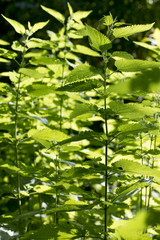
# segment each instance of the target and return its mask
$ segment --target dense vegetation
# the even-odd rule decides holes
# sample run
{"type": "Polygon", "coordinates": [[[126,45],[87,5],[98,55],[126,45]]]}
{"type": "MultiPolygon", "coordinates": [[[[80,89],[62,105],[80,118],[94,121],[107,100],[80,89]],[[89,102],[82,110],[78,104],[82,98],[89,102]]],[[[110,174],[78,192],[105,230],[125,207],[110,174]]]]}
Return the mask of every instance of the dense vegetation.
{"type": "Polygon", "coordinates": [[[3,20],[9,23],[20,37],[10,43],[0,39],[0,60],[6,70],[0,73],[1,80],[0,85],[0,136],[1,150],[0,161],[1,171],[0,230],[2,239],[31,239],[35,240],[44,239],[89,239],[141,240],[160,239],[159,235],[160,229],[159,209],[160,183],[159,157],[160,153],[159,112],[160,65],[159,61],[160,45],[159,38],[160,32],[158,28],[153,29],[152,40],[150,35],[146,35],[142,42],[137,41],[131,44],[148,50],[148,56],[145,60],[134,58],[129,52],[123,51],[122,47],[125,41],[130,41],[130,36],[151,30],[154,24],[148,24],[132,25],[119,21],[110,14],[101,18],[95,28],[90,24],[84,24],[84,18],[88,17],[91,11],[74,11],[68,2],[69,17],[65,18],[63,14],[45,6],[40,6],[50,17],[54,17],[62,26],[58,32],[47,30],[48,37],[44,39],[39,37],[42,28],[47,28],[49,21],[39,22],[32,25],[29,21],[27,27],[16,21],[3,15],[3,20]],[[151,45],[150,42],[156,41],[157,45],[151,45]],[[122,48],[116,48],[116,44],[122,48]]]}

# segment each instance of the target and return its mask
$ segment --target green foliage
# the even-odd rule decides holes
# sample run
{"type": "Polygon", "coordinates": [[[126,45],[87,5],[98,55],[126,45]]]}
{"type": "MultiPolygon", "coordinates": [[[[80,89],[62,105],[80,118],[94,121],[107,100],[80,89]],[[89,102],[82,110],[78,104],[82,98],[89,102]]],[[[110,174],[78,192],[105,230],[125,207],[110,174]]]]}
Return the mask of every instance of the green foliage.
{"type": "Polygon", "coordinates": [[[104,52],[102,51],[107,50],[111,48],[111,44],[112,45],[110,40],[104,35],[100,32],[93,28],[87,25],[86,26],[86,34],[89,38],[90,40],[90,44],[93,49],[99,51],[104,52]]]}
{"type": "Polygon", "coordinates": [[[42,5],[41,4],[42,9],[54,17],[59,21],[62,23],[64,23],[65,19],[65,18],[62,14],[57,11],[46,7],[42,5]]]}
{"type": "Polygon", "coordinates": [[[2,15],[13,27],[17,33],[22,34],[22,35],[25,34],[25,30],[26,31],[24,26],[20,23],[16,21],[6,17],[3,15],[2,15]]]}
{"type": "Polygon", "coordinates": [[[152,69],[154,68],[158,68],[160,67],[160,63],[151,61],[136,60],[132,60],[120,59],[122,60],[117,60],[115,64],[118,69],[119,70],[123,72],[135,72],[147,70],[148,68],[152,69]]]}
{"type": "Polygon", "coordinates": [[[152,51],[156,56],[157,61],[134,59],[132,55],[124,51],[114,51],[111,44],[115,38],[127,38],[131,35],[149,30],[154,24],[127,26],[123,23],[115,21],[111,14],[101,18],[97,29],[85,24],[81,21],[89,15],[92,11],[73,11],[72,6],[68,3],[69,18],[59,12],[45,6],[41,6],[44,11],[54,17],[62,24],[62,28],[57,32],[47,31],[49,39],[45,40],[36,37],[37,31],[47,26],[49,21],[35,23],[33,26],[28,22],[28,29],[18,22],[2,15],[13,27],[16,32],[22,35],[20,40],[15,40],[11,45],[7,42],[0,40],[0,61],[7,64],[7,70],[0,74],[1,81],[0,86],[0,137],[1,151],[0,160],[1,182],[0,199],[1,215],[0,220],[2,225],[1,232],[2,237],[8,239],[13,232],[12,239],[87,239],[144,240],[156,239],[159,233],[159,214],[160,174],[159,155],[160,151],[159,118],[159,68],[160,64],[158,59],[159,49],[143,42],[137,44],[152,51]],[[101,59],[101,65],[94,61],[92,66],[88,61],[84,62],[81,54],[101,59]],[[83,45],[83,39],[87,35],[91,48],[83,45]]]}
{"type": "Polygon", "coordinates": [[[113,32],[114,37],[116,38],[120,38],[124,37],[125,38],[130,36],[136,33],[144,32],[145,31],[149,30],[153,27],[154,23],[151,24],[139,25],[126,26],[126,27],[119,28],[115,28],[113,32]]]}

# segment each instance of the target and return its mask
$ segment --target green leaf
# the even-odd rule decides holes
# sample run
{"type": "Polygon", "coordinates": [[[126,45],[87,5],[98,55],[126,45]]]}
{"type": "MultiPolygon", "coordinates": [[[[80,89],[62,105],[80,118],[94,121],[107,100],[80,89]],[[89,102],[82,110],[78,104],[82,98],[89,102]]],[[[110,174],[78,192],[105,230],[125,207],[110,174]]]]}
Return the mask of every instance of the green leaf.
{"type": "Polygon", "coordinates": [[[70,16],[72,16],[73,12],[72,6],[71,6],[69,2],[67,2],[67,4],[70,16]]]}
{"type": "Polygon", "coordinates": [[[99,21],[103,23],[102,24],[106,25],[107,26],[111,26],[109,25],[113,24],[114,21],[112,16],[110,12],[110,15],[108,15],[104,17],[99,21]]]}
{"type": "Polygon", "coordinates": [[[47,185],[37,185],[32,189],[38,193],[44,193],[48,191],[52,190],[52,187],[47,185]]]}
{"type": "Polygon", "coordinates": [[[117,161],[114,163],[113,164],[114,166],[122,169],[125,173],[130,175],[147,176],[153,177],[156,182],[160,183],[160,172],[159,170],[150,168],[149,166],[143,165],[138,162],[130,160],[124,159],[120,159],[122,160],[117,161]]]}
{"type": "Polygon", "coordinates": [[[2,48],[0,48],[0,56],[4,56],[2,57],[10,59],[15,59],[17,56],[18,55],[14,52],[13,51],[2,48]]]}
{"type": "Polygon", "coordinates": [[[89,11],[78,11],[73,14],[72,19],[73,19],[78,22],[80,20],[87,17],[92,11],[93,10],[89,11]]]}
{"type": "Polygon", "coordinates": [[[75,60],[80,58],[76,55],[70,52],[68,52],[64,53],[64,51],[60,51],[58,55],[59,59],[60,58],[68,59],[75,60]]]}
{"type": "Polygon", "coordinates": [[[101,55],[95,51],[85,46],[81,45],[75,45],[72,47],[72,51],[87,55],[91,56],[100,57],[101,55]]]}
{"type": "Polygon", "coordinates": [[[32,77],[36,79],[43,78],[45,74],[43,74],[39,72],[35,69],[29,68],[21,68],[20,67],[19,72],[24,74],[25,75],[29,77],[32,77]]]}
{"type": "Polygon", "coordinates": [[[134,41],[135,44],[150,50],[153,51],[158,54],[160,53],[160,49],[156,46],[142,42],[140,42],[134,41]]]}
{"type": "Polygon", "coordinates": [[[64,24],[65,20],[65,18],[62,14],[57,11],[50,8],[44,7],[46,6],[41,5],[41,8],[48,13],[54,17],[60,22],[63,24],[64,24]]]}
{"type": "Polygon", "coordinates": [[[26,44],[29,49],[34,48],[40,48],[41,50],[44,49],[50,50],[54,48],[55,47],[55,43],[50,41],[39,39],[35,38],[31,38],[26,44]]]}
{"type": "Polygon", "coordinates": [[[159,93],[160,89],[160,68],[152,68],[154,69],[150,69],[140,72],[139,72],[133,76],[129,78],[128,82],[130,87],[131,91],[135,91],[139,90],[144,92],[145,94],[146,92],[153,93],[151,92],[160,94],[159,93]]]}
{"type": "Polygon", "coordinates": [[[25,48],[25,47],[21,45],[18,41],[14,41],[11,47],[13,50],[18,51],[19,51],[23,52],[25,48]]]}
{"type": "Polygon", "coordinates": [[[79,81],[81,81],[93,78],[96,79],[101,79],[103,80],[102,76],[100,75],[100,71],[94,67],[90,65],[88,65],[82,64],[73,69],[69,75],[68,75],[66,79],[65,84],[67,83],[67,84],[79,81]]]}
{"type": "Polygon", "coordinates": [[[37,116],[35,114],[35,116],[29,113],[26,114],[28,115],[26,115],[19,113],[19,116],[26,118],[39,120],[40,121],[44,124],[48,124],[48,120],[46,118],[37,116]]]}
{"type": "Polygon", "coordinates": [[[56,60],[53,59],[53,58],[46,56],[36,56],[38,57],[33,57],[30,61],[31,64],[36,65],[47,65],[56,64],[56,60]]]}
{"type": "Polygon", "coordinates": [[[33,129],[28,131],[28,136],[33,138],[45,140],[52,141],[60,142],[65,140],[69,138],[69,136],[65,134],[65,133],[58,130],[54,130],[46,127],[47,128],[40,129],[42,130],[33,129]]]}
{"type": "Polygon", "coordinates": [[[72,119],[85,113],[90,113],[88,112],[97,113],[98,109],[97,105],[89,104],[85,103],[87,104],[84,103],[82,104],[76,104],[76,105],[73,111],[70,116],[71,120],[72,119]]]}
{"type": "Polygon", "coordinates": [[[61,142],[60,141],[60,145],[76,141],[80,141],[84,139],[90,140],[90,141],[94,139],[98,141],[103,142],[107,139],[106,138],[105,134],[97,132],[91,131],[84,131],[80,133],[79,134],[65,140],[61,142]]]}
{"type": "Polygon", "coordinates": [[[150,68],[152,69],[154,68],[158,68],[160,67],[160,63],[159,62],[151,61],[137,60],[121,59],[122,60],[117,60],[115,63],[115,65],[118,69],[119,70],[123,72],[136,72],[146,70],[150,68]]]}
{"type": "Polygon", "coordinates": [[[26,175],[26,172],[21,170],[21,169],[17,167],[10,161],[5,161],[7,160],[4,161],[0,160],[0,169],[2,169],[9,173],[10,174],[17,174],[17,172],[22,175],[26,175]]]}
{"type": "Polygon", "coordinates": [[[11,61],[0,57],[0,62],[3,62],[6,63],[11,61]]]}
{"type": "Polygon", "coordinates": [[[128,184],[125,186],[117,188],[116,192],[118,195],[116,199],[121,199],[119,200],[123,201],[132,196],[138,193],[141,189],[142,188],[150,185],[151,179],[147,180],[142,180],[130,185],[128,184]]]}
{"type": "Polygon", "coordinates": [[[121,132],[118,134],[122,135],[121,134],[127,135],[128,134],[133,134],[143,132],[149,132],[147,131],[158,129],[158,125],[157,127],[155,126],[145,126],[141,124],[137,123],[128,123],[130,124],[126,123],[128,124],[123,124],[118,127],[118,131],[121,132]]]}
{"type": "Polygon", "coordinates": [[[127,37],[133,35],[133,34],[142,32],[147,31],[151,29],[153,27],[154,23],[151,24],[137,25],[128,26],[120,28],[116,28],[113,30],[113,34],[115,38],[127,37]]]}
{"type": "Polygon", "coordinates": [[[25,32],[26,31],[24,26],[20,23],[16,21],[6,17],[2,14],[3,17],[12,25],[16,32],[23,35],[25,32]]]}
{"type": "Polygon", "coordinates": [[[119,226],[116,227],[116,229],[121,237],[126,240],[134,240],[147,239],[145,240],[151,239],[148,234],[142,234],[146,226],[147,212],[146,212],[143,210],[137,214],[134,218],[127,220],[122,220],[119,222],[119,226]],[[143,238],[143,235],[145,235],[145,238],[143,238]],[[149,237],[148,239],[146,236],[146,235],[149,237]]]}
{"type": "Polygon", "coordinates": [[[77,201],[73,199],[71,200],[72,199],[68,200],[65,202],[65,205],[76,205],[74,206],[78,205],[82,205],[80,206],[84,205],[88,205],[88,203],[86,202],[81,201],[77,201]]]}
{"type": "Polygon", "coordinates": [[[0,45],[9,45],[9,42],[8,42],[4,40],[0,39],[0,45]]]}
{"type": "Polygon", "coordinates": [[[98,51],[101,51],[102,52],[111,48],[112,45],[110,40],[104,35],[100,32],[94,28],[93,28],[88,25],[86,25],[86,32],[90,40],[90,44],[92,48],[98,51]]]}
{"type": "Polygon", "coordinates": [[[116,60],[125,59],[133,59],[133,56],[126,52],[120,51],[115,51],[114,53],[113,51],[112,58],[116,60]]]}
{"type": "Polygon", "coordinates": [[[8,86],[8,84],[1,82],[0,83],[0,90],[1,92],[5,92],[7,90],[8,86]]]}
{"type": "Polygon", "coordinates": [[[122,116],[127,119],[135,119],[144,118],[142,117],[152,115],[156,112],[159,112],[159,109],[157,108],[146,107],[142,104],[136,103],[131,103],[125,104],[119,101],[113,101],[109,103],[110,109],[121,116],[122,116]]]}
{"type": "Polygon", "coordinates": [[[98,80],[100,79],[85,79],[87,80],[83,80],[71,83],[66,84],[63,86],[57,89],[57,91],[61,91],[76,92],[81,92],[88,91],[93,89],[98,88],[102,86],[102,83],[98,80]]]}
{"type": "Polygon", "coordinates": [[[50,87],[45,84],[46,83],[38,82],[34,82],[36,83],[31,83],[33,84],[26,87],[28,93],[33,96],[38,97],[47,95],[54,92],[54,87],[50,86],[50,87]]]}
{"type": "Polygon", "coordinates": [[[39,30],[41,29],[48,24],[49,20],[44,22],[39,22],[33,25],[33,27],[31,29],[32,33],[34,33],[39,30]]]}

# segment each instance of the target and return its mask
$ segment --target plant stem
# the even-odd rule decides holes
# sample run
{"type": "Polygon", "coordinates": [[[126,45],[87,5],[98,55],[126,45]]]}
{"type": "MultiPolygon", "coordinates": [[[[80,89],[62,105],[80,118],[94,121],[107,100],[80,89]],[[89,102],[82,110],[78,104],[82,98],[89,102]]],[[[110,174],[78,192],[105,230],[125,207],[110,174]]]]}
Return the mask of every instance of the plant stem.
{"type": "MultiPolygon", "coordinates": [[[[19,170],[20,166],[20,161],[18,155],[18,147],[19,143],[18,136],[18,121],[19,107],[20,91],[20,87],[22,76],[22,75],[20,72],[18,78],[17,86],[15,86],[16,91],[15,102],[15,108],[14,125],[14,139],[15,159],[16,167],[18,168],[16,176],[17,194],[18,194],[17,198],[18,202],[18,215],[20,215],[22,214],[21,205],[21,197],[20,180],[19,170]]],[[[28,40],[29,36],[28,37],[27,35],[26,40],[23,50],[22,55],[22,59],[21,63],[19,63],[15,60],[20,68],[25,66],[25,61],[24,56],[26,52],[26,44],[28,40]]],[[[21,235],[23,231],[21,225],[21,219],[19,219],[18,224],[19,232],[19,236],[21,235]]]]}
{"type": "MultiPolygon", "coordinates": [[[[20,163],[19,165],[18,152],[18,145],[17,132],[18,116],[18,112],[19,96],[20,85],[21,79],[21,75],[20,73],[18,80],[18,84],[16,92],[16,98],[15,113],[15,127],[14,131],[15,143],[15,153],[16,167],[19,168],[20,163]]],[[[17,185],[18,201],[19,215],[21,215],[21,201],[20,186],[20,178],[18,170],[17,173],[17,185]]]]}
{"type": "MultiPolygon", "coordinates": [[[[107,114],[107,104],[106,91],[107,81],[108,75],[106,73],[107,66],[108,60],[106,54],[107,56],[107,52],[106,51],[103,58],[104,60],[104,110],[105,114],[104,112],[105,124],[105,132],[107,139],[108,137],[108,131],[107,114]]],[[[105,202],[107,202],[108,198],[108,187],[107,189],[108,181],[108,173],[107,169],[108,163],[108,138],[105,143],[105,165],[106,169],[104,174],[105,176],[105,202]]],[[[107,238],[107,206],[105,203],[104,216],[104,231],[105,235],[104,236],[104,240],[108,239],[107,238]]]]}
{"type": "MultiPolygon", "coordinates": [[[[141,155],[141,163],[143,166],[143,147],[142,136],[140,133],[140,141],[141,155]]],[[[141,188],[140,195],[140,209],[142,209],[143,203],[143,198],[142,200],[143,196],[143,188],[141,188]]],[[[141,177],[143,178],[143,174],[141,177]]]]}

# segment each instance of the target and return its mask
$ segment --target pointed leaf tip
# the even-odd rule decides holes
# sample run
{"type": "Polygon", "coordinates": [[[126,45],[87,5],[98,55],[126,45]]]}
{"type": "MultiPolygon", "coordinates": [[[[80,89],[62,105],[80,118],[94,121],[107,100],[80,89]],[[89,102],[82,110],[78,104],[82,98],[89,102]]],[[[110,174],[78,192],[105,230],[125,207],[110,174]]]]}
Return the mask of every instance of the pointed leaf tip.
{"type": "Polygon", "coordinates": [[[7,17],[2,14],[1,14],[4,19],[11,24],[13,28],[14,28],[16,32],[23,35],[25,32],[26,31],[24,26],[20,23],[15,20],[11,19],[7,17]]]}
{"type": "Polygon", "coordinates": [[[65,21],[65,17],[59,12],[50,8],[44,7],[46,6],[41,5],[41,8],[48,13],[54,17],[60,22],[63,24],[65,21]]]}
{"type": "Polygon", "coordinates": [[[39,22],[33,25],[33,26],[31,30],[33,33],[34,33],[39,30],[46,26],[49,22],[49,20],[44,22],[39,22]]]}

